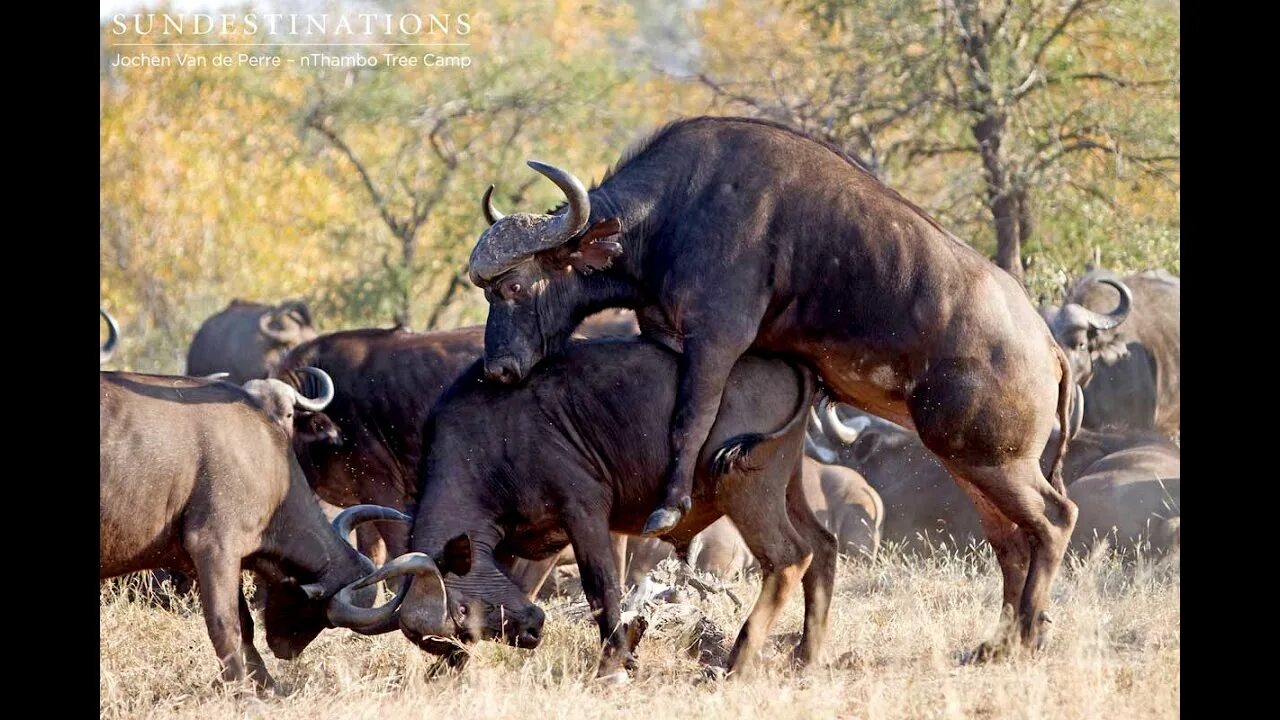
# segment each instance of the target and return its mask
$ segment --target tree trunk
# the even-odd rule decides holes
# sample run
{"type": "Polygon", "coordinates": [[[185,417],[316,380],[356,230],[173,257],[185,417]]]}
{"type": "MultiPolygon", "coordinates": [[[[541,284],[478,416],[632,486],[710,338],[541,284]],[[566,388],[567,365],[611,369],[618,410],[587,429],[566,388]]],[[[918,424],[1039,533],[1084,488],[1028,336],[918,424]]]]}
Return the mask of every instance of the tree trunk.
{"type": "Polygon", "coordinates": [[[1002,113],[989,111],[976,122],[972,129],[982,159],[987,189],[988,207],[992,214],[997,242],[995,263],[1021,283],[1025,283],[1021,262],[1021,241],[1024,237],[1019,226],[1021,213],[1018,192],[1010,186],[1007,168],[1000,151],[1005,119],[1002,113]]]}

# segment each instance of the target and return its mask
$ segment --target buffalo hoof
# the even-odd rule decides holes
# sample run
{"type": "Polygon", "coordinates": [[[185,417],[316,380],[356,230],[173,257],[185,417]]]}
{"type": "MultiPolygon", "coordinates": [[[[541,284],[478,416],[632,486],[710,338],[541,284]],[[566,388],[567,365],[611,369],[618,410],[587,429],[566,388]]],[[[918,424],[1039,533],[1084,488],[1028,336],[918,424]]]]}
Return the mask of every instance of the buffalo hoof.
{"type": "Polygon", "coordinates": [[[985,641],[971,651],[962,654],[961,665],[981,665],[1006,659],[1010,653],[1010,645],[1006,642],[997,642],[985,641]]]}
{"type": "Polygon", "coordinates": [[[610,686],[615,686],[619,687],[631,684],[631,678],[628,672],[624,669],[620,669],[611,673],[597,677],[596,680],[599,684],[610,686]]]}
{"type": "Polygon", "coordinates": [[[677,508],[665,507],[654,511],[647,520],[641,534],[647,537],[655,537],[663,535],[674,529],[684,517],[684,511],[677,508]]]}

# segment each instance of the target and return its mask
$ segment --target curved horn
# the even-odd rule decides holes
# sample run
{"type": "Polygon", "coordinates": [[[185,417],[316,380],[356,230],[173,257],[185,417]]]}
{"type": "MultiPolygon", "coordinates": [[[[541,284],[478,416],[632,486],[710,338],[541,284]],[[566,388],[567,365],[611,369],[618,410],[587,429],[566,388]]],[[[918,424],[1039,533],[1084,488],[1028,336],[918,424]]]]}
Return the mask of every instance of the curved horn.
{"type": "Polygon", "coordinates": [[[555,224],[545,243],[549,246],[561,245],[586,228],[590,215],[590,200],[587,189],[575,176],[568,172],[551,165],[534,160],[528,160],[527,165],[556,184],[566,196],[568,203],[568,210],[555,224]]]}
{"type": "Polygon", "coordinates": [[[267,310],[259,317],[258,324],[259,330],[261,334],[270,339],[282,344],[288,344],[293,342],[299,337],[299,333],[297,329],[275,329],[270,326],[273,319],[276,315],[276,310],[267,310]]]}
{"type": "Polygon", "coordinates": [[[1086,309],[1089,317],[1088,323],[1096,330],[1108,330],[1119,326],[1127,317],[1131,310],[1133,298],[1131,290],[1122,282],[1116,279],[1106,278],[1097,281],[1103,284],[1109,285],[1116,289],[1120,296],[1119,304],[1110,312],[1106,314],[1099,313],[1086,309]]]}
{"type": "Polygon", "coordinates": [[[306,397],[299,391],[295,391],[295,405],[303,409],[315,412],[321,411],[335,398],[335,388],[331,377],[324,371],[315,367],[307,366],[300,368],[297,372],[311,376],[319,382],[320,388],[319,395],[315,398],[306,397]]]}
{"type": "Polygon", "coordinates": [[[1074,400],[1068,420],[1069,424],[1069,437],[1074,438],[1078,433],[1082,426],[1085,400],[1082,388],[1078,384],[1074,384],[1075,394],[1074,400]]]}
{"type": "Polygon", "coordinates": [[[806,432],[805,437],[805,448],[811,457],[825,464],[835,464],[838,459],[834,451],[820,446],[814,441],[810,434],[806,432]]]}
{"type": "Polygon", "coordinates": [[[497,210],[492,203],[492,195],[495,189],[495,185],[490,184],[483,195],[482,202],[482,206],[486,220],[491,226],[503,218],[505,214],[497,210]]]}
{"type": "Polygon", "coordinates": [[[430,556],[419,552],[409,552],[390,561],[368,575],[342,588],[329,602],[326,612],[329,621],[335,626],[349,629],[365,635],[380,634],[398,629],[398,609],[404,600],[411,582],[403,582],[396,594],[390,601],[381,607],[369,608],[358,607],[352,602],[351,594],[358,590],[391,578],[411,575],[426,578],[433,578],[440,586],[440,593],[444,593],[443,579],[437,566],[430,556]]]}
{"type": "Polygon", "coordinates": [[[332,523],[334,530],[345,541],[354,527],[364,522],[380,520],[395,520],[412,524],[412,517],[394,509],[384,506],[369,504],[361,504],[344,509],[334,519],[332,523]]]}
{"type": "Polygon", "coordinates": [[[211,382],[220,381],[230,376],[230,372],[218,372],[204,376],[203,380],[204,379],[211,382]]]}
{"type": "Polygon", "coordinates": [[[843,443],[847,445],[855,442],[860,432],[865,429],[869,422],[862,418],[857,421],[857,428],[852,424],[846,424],[839,417],[836,411],[836,404],[831,402],[829,398],[824,397],[820,401],[826,421],[825,426],[828,431],[833,434],[843,443]]]}
{"type": "Polygon", "coordinates": [[[113,355],[118,344],[119,336],[119,329],[117,324],[113,317],[106,311],[100,307],[100,315],[108,323],[109,334],[105,344],[100,349],[100,365],[108,362],[113,355]]]}

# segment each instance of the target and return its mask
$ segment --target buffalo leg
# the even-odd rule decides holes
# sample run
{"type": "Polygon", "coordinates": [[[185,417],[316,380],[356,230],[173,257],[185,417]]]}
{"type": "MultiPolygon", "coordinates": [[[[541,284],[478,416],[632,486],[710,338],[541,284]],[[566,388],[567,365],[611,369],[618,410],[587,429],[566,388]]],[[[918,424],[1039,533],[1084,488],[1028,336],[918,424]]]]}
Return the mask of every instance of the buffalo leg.
{"type": "Polygon", "coordinates": [[[273,683],[262,657],[258,652],[254,644],[254,625],[249,605],[241,590],[239,598],[239,620],[241,628],[242,649],[250,675],[256,684],[264,688],[270,688],[273,683]]]}
{"type": "Polygon", "coordinates": [[[669,533],[691,508],[691,494],[698,457],[716,419],[723,392],[729,376],[738,359],[749,347],[756,331],[753,327],[748,333],[717,333],[713,336],[686,339],[683,353],[679,360],[679,382],[670,432],[672,458],[665,479],[663,504],[650,515],[641,534],[651,537],[669,533]],[[744,336],[740,342],[732,339],[739,335],[744,336]]]}
{"type": "Polygon", "coordinates": [[[512,579],[531,602],[536,600],[547,579],[555,569],[561,553],[557,553],[541,560],[515,559],[512,563],[509,574],[512,579]]]}
{"type": "Polygon", "coordinates": [[[240,618],[240,605],[242,598],[240,588],[241,560],[219,551],[215,543],[213,547],[205,547],[203,552],[193,552],[198,578],[199,594],[209,635],[222,667],[222,677],[224,681],[241,682],[246,679],[246,667],[240,618]]]}
{"type": "Polygon", "coordinates": [[[787,488],[787,509],[791,523],[812,550],[813,558],[802,578],[805,608],[803,634],[794,656],[798,664],[804,666],[820,662],[828,624],[828,614],[834,587],[838,551],[836,537],[822,525],[805,499],[799,466],[787,488]]]}
{"type": "Polygon", "coordinates": [[[627,558],[627,536],[620,533],[611,533],[611,539],[614,561],[618,576],[620,579],[620,587],[624,592],[627,588],[628,584],[627,580],[628,576],[627,571],[628,567],[627,558]]]}
{"type": "MultiPolygon", "coordinates": [[[[1016,631],[1025,647],[1037,648],[1042,644],[1045,627],[1049,621],[1045,612],[1050,588],[1064,557],[1078,514],[1076,504],[1046,481],[1036,459],[1017,459],[998,466],[977,466],[948,463],[948,467],[955,475],[972,484],[1008,523],[1016,525],[1027,554],[1026,577],[1019,594],[1008,586],[1017,587],[1017,561],[1007,570],[1001,561],[1006,583],[1004,600],[1015,608],[1016,631]]],[[[1006,651],[1010,642],[1007,637],[996,637],[994,641],[981,644],[972,656],[977,660],[994,659],[1006,651]]],[[[1020,553],[1007,524],[993,523],[998,531],[992,545],[1005,548],[997,552],[1020,553]]],[[[982,512],[985,530],[990,511],[982,512]]]]}
{"type": "Polygon", "coordinates": [[[578,510],[565,513],[566,529],[571,539],[585,595],[590,606],[596,615],[602,642],[602,655],[596,676],[602,678],[615,675],[635,668],[635,662],[621,618],[621,587],[614,559],[609,529],[604,517],[586,511],[578,510]]]}
{"type": "Polygon", "coordinates": [[[1001,569],[1003,590],[1000,624],[993,638],[983,643],[973,655],[974,659],[981,661],[993,659],[1007,653],[1017,636],[1015,622],[1027,579],[1030,560],[1030,549],[1025,535],[1018,526],[1006,518],[996,506],[980,491],[967,483],[960,482],[978,511],[984,533],[993,550],[1001,569]]]}
{"type": "Polygon", "coordinates": [[[356,546],[360,553],[366,556],[377,566],[384,564],[389,556],[396,556],[390,550],[380,529],[376,527],[374,523],[364,523],[357,526],[354,531],[356,538],[356,546]]]}
{"type": "Polygon", "coordinates": [[[784,498],[779,495],[772,497],[733,497],[727,512],[760,566],[762,577],[760,593],[738,636],[730,657],[730,672],[742,678],[749,675],[779,611],[806,573],[814,555],[790,522],[784,498]]]}

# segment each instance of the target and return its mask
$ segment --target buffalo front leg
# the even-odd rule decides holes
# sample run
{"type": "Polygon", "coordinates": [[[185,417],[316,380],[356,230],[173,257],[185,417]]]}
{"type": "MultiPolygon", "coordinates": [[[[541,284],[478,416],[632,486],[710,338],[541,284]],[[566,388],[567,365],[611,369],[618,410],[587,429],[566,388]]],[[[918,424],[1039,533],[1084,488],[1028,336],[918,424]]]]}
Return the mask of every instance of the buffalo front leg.
{"type": "Polygon", "coordinates": [[[199,594],[209,636],[222,667],[222,680],[229,682],[243,682],[247,676],[241,624],[241,605],[243,598],[240,590],[241,559],[224,552],[214,543],[203,544],[191,551],[197,571],[199,594]]]}
{"type": "Polygon", "coordinates": [[[716,419],[724,389],[733,367],[741,355],[749,348],[751,332],[745,340],[733,341],[733,335],[719,334],[701,339],[687,338],[679,363],[679,379],[674,411],[670,429],[671,460],[665,478],[663,504],[649,516],[642,531],[643,535],[652,537],[670,533],[690,509],[693,480],[699,455],[716,419]]]}
{"type": "Polygon", "coordinates": [[[606,515],[595,515],[583,510],[572,510],[565,515],[566,528],[572,543],[584,592],[598,623],[602,645],[602,653],[597,672],[597,678],[625,679],[627,671],[635,668],[636,664],[628,638],[627,630],[621,621],[621,588],[606,515]]]}
{"type": "Polygon", "coordinates": [[[239,595],[239,620],[241,628],[242,648],[249,674],[257,685],[263,688],[270,688],[273,684],[272,679],[261,656],[254,645],[254,626],[249,604],[241,591],[239,595]]]}

